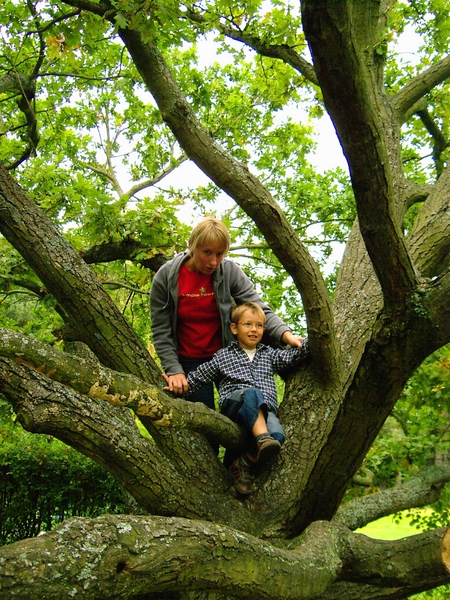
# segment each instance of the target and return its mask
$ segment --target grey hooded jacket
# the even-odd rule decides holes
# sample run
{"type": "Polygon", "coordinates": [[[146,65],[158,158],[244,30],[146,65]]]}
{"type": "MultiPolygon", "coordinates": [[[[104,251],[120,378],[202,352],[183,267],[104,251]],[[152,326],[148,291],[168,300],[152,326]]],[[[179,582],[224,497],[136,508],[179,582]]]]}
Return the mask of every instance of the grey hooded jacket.
{"type": "MultiPolygon", "coordinates": [[[[159,357],[164,371],[168,375],[172,375],[185,372],[180,364],[177,351],[177,332],[178,280],[179,272],[182,264],[189,256],[190,252],[186,251],[177,255],[162,266],[155,275],[151,286],[150,302],[151,322],[154,346],[159,357]]],[[[266,332],[275,343],[280,343],[282,335],[290,329],[267,305],[263,303],[254,288],[252,283],[239,266],[230,259],[225,257],[213,275],[213,283],[216,301],[220,312],[222,327],[223,347],[229,345],[234,339],[230,329],[230,319],[232,306],[251,301],[258,303],[264,311],[266,316],[266,332]]]]}

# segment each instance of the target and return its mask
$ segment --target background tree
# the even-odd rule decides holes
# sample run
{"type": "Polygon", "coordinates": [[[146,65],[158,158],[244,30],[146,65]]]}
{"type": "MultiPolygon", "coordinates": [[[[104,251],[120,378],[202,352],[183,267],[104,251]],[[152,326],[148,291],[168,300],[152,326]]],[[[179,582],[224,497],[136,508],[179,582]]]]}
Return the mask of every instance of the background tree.
{"type": "Polygon", "coordinates": [[[1,388],[26,430],[55,436],[108,469],[139,505],[139,514],[70,520],[53,532],[2,548],[0,582],[4,593],[12,597],[110,597],[191,597],[207,593],[214,598],[400,598],[450,582],[449,529],[444,527],[395,542],[374,541],[351,532],[364,523],[406,507],[426,505],[436,500],[450,476],[449,465],[436,465],[397,487],[341,503],[371,446],[418,365],[450,341],[449,296],[449,173],[447,161],[445,96],[449,67],[446,7],[424,3],[399,4],[356,0],[306,0],[300,5],[265,3],[89,2],[68,0],[35,3],[4,2],[3,72],[1,79],[3,133],[0,154],[0,226],[4,239],[4,289],[8,303],[20,289],[53,309],[61,321],[56,327],[48,320],[35,339],[15,328],[15,309],[8,304],[8,327],[1,329],[1,388]],[[143,321],[150,274],[185,241],[187,226],[178,226],[176,210],[191,196],[199,214],[223,193],[233,200],[224,218],[232,230],[236,252],[254,250],[256,260],[271,268],[269,300],[298,321],[301,302],[313,358],[309,365],[289,375],[280,414],[288,439],[273,471],[259,478],[256,494],[244,502],[235,496],[229,477],[203,437],[214,435],[223,446],[239,448],[243,440],[239,428],[216,412],[164,394],[143,321]],[[312,147],[310,126],[301,126],[297,109],[308,101],[310,117],[329,112],[349,167],[350,182],[343,172],[316,174],[306,160],[312,147]],[[389,55],[389,43],[410,23],[415,23],[427,48],[422,64],[406,67],[389,55]],[[192,191],[164,185],[168,173],[184,167],[189,158],[213,183],[192,191]],[[218,52],[231,52],[228,63],[200,66],[195,43],[208,35],[218,52]],[[348,238],[337,276],[326,281],[320,269],[333,243],[348,238]],[[313,223],[323,251],[310,252],[303,239],[313,223]],[[64,344],[49,344],[52,328],[64,344]],[[421,161],[428,143],[432,160],[421,161]],[[144,430],[130,416],[129,408],[138,416],[144,430]],[[117,164],[127,169],[122,184],[117,164]]]}

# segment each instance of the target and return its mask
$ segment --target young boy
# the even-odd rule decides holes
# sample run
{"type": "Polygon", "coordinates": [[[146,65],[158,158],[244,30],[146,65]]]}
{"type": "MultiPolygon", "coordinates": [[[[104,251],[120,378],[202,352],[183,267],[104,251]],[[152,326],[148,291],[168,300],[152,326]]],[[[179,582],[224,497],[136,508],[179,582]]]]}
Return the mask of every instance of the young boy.
{"type": "Polygon", "coordinates": [[[259,305],[253,302],[247,302],[234,308],[231,317],[231,330],[237,339],[232,344],[218,351],[210,361],[204,363],[188,374],[188,396],[206,383],[219,380],[219,403],[222,413],[248,430],[252,435],[248,451],[232,463],[230,471],[235,478],[236,489],[243,495],[250,495],[253,490],[253,478],[252,471],[255,464],[265,462],[277,455],[284,440],[284,431],[277,417],[278,403],[274,374],[305,359],[309,354],[308,342],[304,339],[301,347],[291,347],[287,349],[276,349],[260,343],[264,332],[265,324],[265,314],[259,305]]]}

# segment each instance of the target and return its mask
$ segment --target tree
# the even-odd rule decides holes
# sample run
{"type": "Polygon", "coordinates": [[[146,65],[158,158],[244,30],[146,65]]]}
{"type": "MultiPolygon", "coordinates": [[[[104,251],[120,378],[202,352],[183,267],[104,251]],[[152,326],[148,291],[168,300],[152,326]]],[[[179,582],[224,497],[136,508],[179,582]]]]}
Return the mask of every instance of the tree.
{"type": "MultiPolygon", "coordinates": [[[[448,465],[437,466],[394,488],[343,503],[344,496],[376,437],[412,374],[425,358],[450,341],[449,294],[450,172],[446,162],[447,116],[444,103],[449,65],[446,9],[415,2],[407,6],[361,0],[304,0],[299,17],[292,6],[274,3],[269,14],[257,3],[93,2],[68,0],[28,5],[34,24],[20,41],[11,32],[11,44],[24,49],[1,79],[2,90],[18,102],[2,152],[4,165],[0,167],[0,226],[3,236],[21,254],[65,323],[59,333],[66,342],[81,342],[90,349],[85,359],[12,330],[1,329],[1,389],[25,429],[55,436],[107,468],[138,503],[140,514],[69,520],[53,532],[1,548],[0,586],[7,597],[123,597],[300,598],[400,598],[450,582],[450,530],[444,527],[395,542],[379,542],[352,532],[367,522],[405,507],[426,505],[437,499],[450,474],[448,465]],[[162,390],[160,373],[152,357],[94,271],[62,234],[58,219],[74,219],[101,176],[114,188],[115,204],[100,190],[97,206],[117,229],[104,228],[104,247],[91,249],[91,258],[139,260],[160,256],[175,236],[154,219],[159,234],[151,242],[140,228],[134,240],[124,216],[132,191],[124,194],[112,171],[100,166],[95,151],[83,158],[88,148],[62,130],[68,154],[58,158],[92,170],[94,185],[81,178],[69,198],[53,196],[49,169],[39,178],[39,123],[48,117],[57,90],[50,84],[40,100],[36,85],[51,74],[70,86],[63,68],[71,59],[73,75],[120,82],[117,89],[130,101],[137,70],[157,106],[141,129],[142,169],[134,169],[137,178],[147,175],[150,150],[161,143],[160,156],[152,165],[153,181],[188,158],[239,206],[256,227],[301,295],[313,360],[300,370],[288,375],[280,415],[288,437],[277,463],[259,478],[256,494],[244,502],[235,496],[229,477],[203,436],[214,436],[224,447],[242,447],[239,427],[203,406],[168,397],[162,390]],[[268,114],[282,107],[282,97],[299,100],[304,80],[332,119],[349,167],[357,219],[351,227],[333,294],[300,235],[299,191],[306,189],[288,156],[301,135],[294,125],[271,155],[270,149],[254,158],[245,150],[258,125],[282,133],[268,114]],[[260,71],[251,82],[255,96],[266,99],[264,109],[239,114],[242,124],[231,130],[242,142],[229,135],[240,106],[230,101],[223,112],[215,104],[214,79],[198,79],[198,70],[177,67],[179,45],[212,30],[224,45],[229,38],[254,51],[260,71]],[[387,56],[393,29],[402,29],[410,18],[435,40],[425,68],[401,71],[387,56]],[[413,160],[427,134],[434,161],[425,168],[413,160]],[[25,164],[37,152],[34,172],[42,188],[33,190],[25,164]],[[284,162],[290,166],[263,181],[263,174],[284,162]],[[77,65],[75,43],[91,51],[77,65]],[[21,139],[13,136],[20,123],[28,127],[21,139]],[[282,207],[273,196],[289,191],[282,207]],[[130,408],[146,430],[144,434],[130,416],[130,408]],[[5,166],[16,168],[16,182],[5,166]],[[157,114],[171,132],[167,136],[157,114]],[[45,35],[51,51],[45,54],[45,35]],[[304,39],[312,55],[308,61],[304,39]]],[[[99,108],[112,100],[99,82],[99,108]]],[[[7,3],[13,13],[24,17],[25,7],[7,3]]],[[[117,150],[114,140],[107,138],[106,156],[117,150]]],[[[130,114],[130,128],[139,127],[139,119],[130,114]]]]}

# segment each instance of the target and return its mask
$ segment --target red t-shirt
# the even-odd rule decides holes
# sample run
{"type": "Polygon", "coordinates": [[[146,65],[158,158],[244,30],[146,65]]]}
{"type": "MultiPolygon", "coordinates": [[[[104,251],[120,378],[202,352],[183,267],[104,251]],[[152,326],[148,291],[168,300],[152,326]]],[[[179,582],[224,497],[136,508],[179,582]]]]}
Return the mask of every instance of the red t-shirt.
{"type": "Polygon", "coordinates": [[[180,270],[178,281],[178,300],[177,327],[178,351],[180,355],[191,358],[209,358],[222,347],[221,318],[214,294],[212,276],[190,271],[184,264],[180,270]]]}

